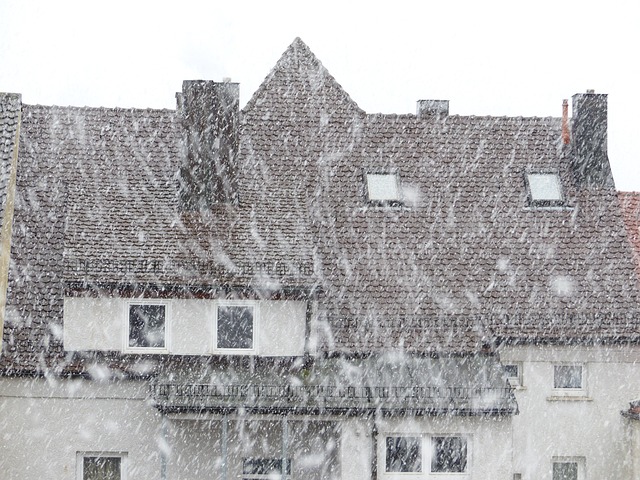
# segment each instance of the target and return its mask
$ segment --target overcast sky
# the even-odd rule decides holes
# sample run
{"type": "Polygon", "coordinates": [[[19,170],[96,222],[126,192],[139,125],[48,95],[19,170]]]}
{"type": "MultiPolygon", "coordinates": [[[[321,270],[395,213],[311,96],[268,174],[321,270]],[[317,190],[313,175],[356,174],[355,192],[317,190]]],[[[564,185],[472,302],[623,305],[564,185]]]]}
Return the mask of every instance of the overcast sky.
{"type": "Polygon", "coordinates": [[[609,154],[618,190],[640,190],[640,60],[640,18],[637,1],[543,0],[524,2],[509,0],[411,1],[395,0],[378,7],[376,2],[318,1],[157,1],[112,0],[108,2],[0,0],[0,91],[21,92],[25,104],[175,108],[175,94],[185,79],[231,79],[240,83],[241,101],[244,105],[294,38],[299,35],[365,112],[414,113],[417,99],[450,99],[450,113],[466,115],[561,116],[562,99],[590,89],[609,94],[609,154]]]}

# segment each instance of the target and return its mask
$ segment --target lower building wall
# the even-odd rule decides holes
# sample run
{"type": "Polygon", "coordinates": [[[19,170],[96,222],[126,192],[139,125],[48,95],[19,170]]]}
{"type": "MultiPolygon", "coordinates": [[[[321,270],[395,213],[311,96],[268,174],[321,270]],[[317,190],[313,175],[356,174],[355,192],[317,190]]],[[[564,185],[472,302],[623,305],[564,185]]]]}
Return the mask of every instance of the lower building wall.
{"type": "Polygon", "coordinates": [[[550,346],[522,346],[502,349],[500,353],[502,363],[518,365],[520,376],[515,392],[520,413],[513,418],[514,473],[519,474],[522,480],[552,480],[553,462],[572,462],[578,466],[578,480],[615,480],[640,478],[632,469],[633,457],[626,430],[627,419],[620,414],[629,408],[629,402],[640,396],[640,348],[629,346],[620,347],[550,346]],[[576,376],[569,388],[561,388],[563,367],[575,367],[582,375],[576,376]]]}
{"type": "Polygon", "coordinates": [[[91,382],[84,380],[59,380],[0,378],[0,476],[7,479],[40,480],[44,478],[67,479],[76,479],[78,452],[123,454],[129,479],[152,480],[159,479],[160,465],[159,445],[161,429],[161,416],[146,401],[147,385],[137,382],[91,382]]]}

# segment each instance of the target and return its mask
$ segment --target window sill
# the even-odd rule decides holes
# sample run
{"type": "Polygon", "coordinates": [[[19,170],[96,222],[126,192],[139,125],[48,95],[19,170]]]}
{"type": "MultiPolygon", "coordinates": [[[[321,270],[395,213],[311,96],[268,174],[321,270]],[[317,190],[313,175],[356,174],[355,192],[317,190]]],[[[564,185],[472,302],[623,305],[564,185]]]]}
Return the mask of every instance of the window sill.
{"type": "Polygon", "coordinates": [[[576,401],[586,402],[590,402],[594,399],[585,395],[575,395],[567,394],[565,395],[554,395],[547,397],[547,401],[552,402],[562,402],[571,401],[578,402],[576,401]]]}

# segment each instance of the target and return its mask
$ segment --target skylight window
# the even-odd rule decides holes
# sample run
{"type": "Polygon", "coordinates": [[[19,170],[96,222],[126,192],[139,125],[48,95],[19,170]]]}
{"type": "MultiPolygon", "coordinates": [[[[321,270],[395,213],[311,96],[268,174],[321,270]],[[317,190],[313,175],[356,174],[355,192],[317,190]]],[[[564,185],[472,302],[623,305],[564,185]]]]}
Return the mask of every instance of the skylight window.
{"type": "Polygon", "coordinates": [[[564,204],[564,199],[559,175],[556,173],[527,173],[527,180],[529,191],[529,196],[531,205],[540,207],[551,206],[559,206],[564,204]]]}
{"type": "Polygon", "coordinates": [[[398,177],[396,173],[380,173],[376,174],[366,174],[368,200],[373,203],[382,204],[399,204],[401,200],[400,195],[400,191],[398,177]]]}

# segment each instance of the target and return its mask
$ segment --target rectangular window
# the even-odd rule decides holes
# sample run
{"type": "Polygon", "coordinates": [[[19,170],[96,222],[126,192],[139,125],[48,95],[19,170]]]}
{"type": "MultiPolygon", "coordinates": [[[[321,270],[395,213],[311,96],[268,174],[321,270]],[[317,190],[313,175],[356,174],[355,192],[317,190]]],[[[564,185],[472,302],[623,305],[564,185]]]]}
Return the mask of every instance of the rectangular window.
{"type": "Polygon", "coordinates": [[[166,305],[164,304],[149,302],[143,302],[139,303],[130,303],[128,307],[128,334],[127,347],[133,349],[164,349],[167,347],[166,334],[166,305]]]}
{"type": "Polygon", "coordinates": [[[80,480],[125,480],[124,469],[124,462],[125,456],[121,454],[102,453],[98,454],[88,454],[78,453],[78,461],[77,478],[80,480]]]}
{"type": "Polygon", "coordinates": [[[400,205],[401,199],[398,177],[396,173],[383,173],[379,174],[366,174],[367,192],[369,202],[374,204],[389,205],[400,205]]]}
{"type": "Polygon", "coordinates": [[[564,200],[560,178],[557,173],[529,173],[526,175],[529,191],[529,196],[530,204],[537,207],[560,206],[564,204],[564,200]]]}
{"type": "Polygon", "coordinates": [[[467,442],[466,438],[457,436],[434,436],[432,440],[431,473],[457,473],[466,472],[467,466],[467,442]]]}
{"type": "Polygon", "coordinates": [[[276,478],[289,480],[291,477],[291,460],[287,458],[284,462],[284,473],[282,459],[247,458],[246,458],[243,461],[243,471],[242,480],[249,480],[272,479],[276,478]]]}
{"type": "Polygon", "coordinates": [[[514,387],[522,385],[522,367],[520,363],[508,363],[504,365],[504,371],[508,381],[510,385],[514,387]]]}
{"type": "Polygon", "coordinates": [[[216,322],[216,349],[242,350],[253,350],[255,346],[255,309],[253,305],[230,305],[222,304],[217,307],[216,322]]]}
{"type": "Polygon", "coordinates": [[[586,461],[585,457],[554,457],[552,461],[552,480],[585,480],[585,473],[586,461]]]}
{"type": "Polygon", "coordinates": [[[420,437],[386,437],[386,472],[422,472],[422,450],[420,437]]]}
{"type": "Polygon", "coordinates": [[[584,388],[583,375],[583,369],[582,365],[554,365],[554,389],[573,389],[578,390],[584,388]]]}

